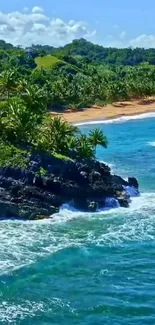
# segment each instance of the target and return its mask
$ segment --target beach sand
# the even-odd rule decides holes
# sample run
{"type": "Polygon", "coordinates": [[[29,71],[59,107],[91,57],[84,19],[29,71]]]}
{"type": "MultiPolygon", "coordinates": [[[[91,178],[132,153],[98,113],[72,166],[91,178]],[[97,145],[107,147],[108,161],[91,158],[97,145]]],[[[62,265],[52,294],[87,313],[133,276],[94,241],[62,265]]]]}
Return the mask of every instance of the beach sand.
{"type": "Polygon", "coordinates": [[[123,117],[131,116],[155,112],[155,97],[152,97],[154,98],[150,98],[141,100],[136,100],[116,103],[107,105],[102,107],[100,106],[94,106],[90,108],[82,109],[74,110],[76,111],[70,110],[66,111],[57,113],[58,112],[51,112],[51,114],[58,115],[62,116],[67,121],[72,123],[76,123],[94,121],[107,119],[111,119],[123,117]]]}

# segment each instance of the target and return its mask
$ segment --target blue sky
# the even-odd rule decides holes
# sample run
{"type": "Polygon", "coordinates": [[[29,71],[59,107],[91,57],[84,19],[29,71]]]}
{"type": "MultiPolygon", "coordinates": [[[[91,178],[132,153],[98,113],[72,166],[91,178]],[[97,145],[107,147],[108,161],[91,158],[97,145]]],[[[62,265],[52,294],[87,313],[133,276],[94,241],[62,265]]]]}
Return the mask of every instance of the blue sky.
{"type": "Polygon", "coordinates": [[[155,47],[155,27],[154,23],[155,1],[151,0],[146,1],[142,0],[76,0],[13,0],[1,2],[0,11],[0,39],[11,41],[16,44],[29,45],[33,42],[34,43],[48,44],[58,46],[69,42],[74,38],[84,37],[93,42],[108,46],[125,47],[132,46],[155,47]]]}

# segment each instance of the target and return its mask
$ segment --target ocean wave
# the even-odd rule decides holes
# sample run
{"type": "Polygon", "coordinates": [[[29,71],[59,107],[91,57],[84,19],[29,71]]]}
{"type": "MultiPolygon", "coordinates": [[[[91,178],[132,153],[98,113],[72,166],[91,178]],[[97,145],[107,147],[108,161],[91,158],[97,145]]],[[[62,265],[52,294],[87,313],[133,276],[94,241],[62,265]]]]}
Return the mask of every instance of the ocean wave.
{"type": "Polygon", "coordinates": [[[12,272],[16,272],[19,269],[34,263],[39,259],[70,247],[83,247],[90,244],[99,245],[110,245],[125,244],[126,241],[134,241],[138,240],[142,241],[147,240],[155,240],[155,193],[151,192],[149,193],[142,193],[140,197],[133,198],[129,208],[124,208],[118,207],[115,209],[111,209],[100,211],[96,213],[85,213],[75,210],[69,205],[64,205],[58,214],[52,216],[51,220],[25,222],[7,221],[1,221],[0,234],[1,241],[0,262],[0,275],[12,272]]]}
{"type": "Polygon", "coordinates": [[[155,112],[151,112],[153,113],[144,113],[135,115],[127,116],[123,116],[110,119],[102,119],[98,120],[86,121],[74,123],[76,126],[91,125],[103,124],[120,123],[124,123],[131,120],[136,120],[150,118],[155,118],[155,112]]]}
{"type": "Polygon", "coordinates": [[[59,223],[69,222],[73,221],[78,218],[80,219],[87,220],[104,219],[102,218],[113,217],[124,216],[125,218],[137,214],[137,216],[141,215],[142,217],[146,217],[147,215],[148,219],[153,213],[155,216],[155,195],[154,191],[149,193],[143,193],[139,196],[132,197],[132,200],[129,208],[123,208],[118,206],[120,205],[113,207],[115,208],[108,206],[105,208],[101,209],[97,212],[92,213],[84,212],[79,211],[75,209],[70,205],[66,204],[61,207],[60,212],[53,217],[53,221],[58,224],[59,223]]]}

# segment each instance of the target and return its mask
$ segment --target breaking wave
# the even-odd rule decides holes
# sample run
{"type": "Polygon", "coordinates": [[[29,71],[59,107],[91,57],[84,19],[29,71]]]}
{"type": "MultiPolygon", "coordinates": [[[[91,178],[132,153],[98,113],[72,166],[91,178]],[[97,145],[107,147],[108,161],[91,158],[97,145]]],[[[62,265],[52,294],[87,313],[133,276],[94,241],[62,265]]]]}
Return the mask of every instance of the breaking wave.
{"type": "Polygon", "coordinates": [[[101,238],[104,239],[103,245],[110,243],[114,245],[117,241],[145,239],[155,239],[155,233],[152,231],[155,230],[155,193],[144,193],[139,197],[133,198],[129,208],[127,209],[118,207],[115,209],[107,209],[94,213],[83,213],[74,209],[68,205],[64,205],[61,209],[59,213],[55,215],[52,219],[40,221],[21,222],[13,221],[1,221],[0,235],[1,241],[1,245],[0,274],[18,269],[35,262],[39,258],[71,246],[87,244],[87,242],[102,242],[101,238]],[[98,226],[100,223],[100,230],[98,235],[98,226]],[[81,232],[84,235],[81,237],[81,232]]]}
{"type": "Polygon", "coordinates": [[[128,121],[135,120],[144,119],[153,117],[154,119],[155,115],[155,112],[150,112],[152,113],[146,113],[134,115],[128,116],[123,116],[110,119],[103,119],[88,121],[86,121],[75,123],[76,126],[90,125],[101,124],[119,123],[123,123],[128,121]]]}

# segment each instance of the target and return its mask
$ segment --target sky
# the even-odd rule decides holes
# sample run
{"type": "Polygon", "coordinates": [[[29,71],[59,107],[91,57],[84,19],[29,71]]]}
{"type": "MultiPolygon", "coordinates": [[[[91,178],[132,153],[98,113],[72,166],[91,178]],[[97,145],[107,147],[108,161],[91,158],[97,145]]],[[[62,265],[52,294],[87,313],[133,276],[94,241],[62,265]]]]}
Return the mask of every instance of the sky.
{"type": "Polygon", "coordinates": [[[0,38],[15,45],[29,46],[32,44],[37,44],[58,46],[62,46],[72,41],[73,39],[84,38],[91,42],[105,46],[118,47],[145,47],[143,48],[155,47],[155,26],[154,22],[155,8],[155,0],[64,0],[1,0],[0,7],[0,38]]]}

